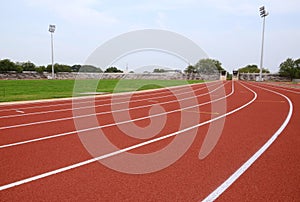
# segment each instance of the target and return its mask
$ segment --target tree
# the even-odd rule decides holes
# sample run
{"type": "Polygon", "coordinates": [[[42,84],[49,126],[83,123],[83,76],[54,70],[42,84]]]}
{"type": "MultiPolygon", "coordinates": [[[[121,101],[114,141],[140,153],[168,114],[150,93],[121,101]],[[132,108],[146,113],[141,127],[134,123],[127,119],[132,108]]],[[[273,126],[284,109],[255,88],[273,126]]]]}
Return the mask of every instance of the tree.
{"type": "Polygon", "coordinates": [[[44,66],[38,66],[40,67],[36,67],[35,70],[35,71],[39,73],[43,73],[46,69],[46,67],[44,66]]]}
{"type": "Polygon", "coordinates": [[[123,71],[118,69],[115,67],[110,67],[106,69],[105,72],[106,73],[123,73],[123,71]]]}
{"type": "Polygon", "coordinates": [[[79,72],[79,71],[81,67],[81,65],[77,64],[72,66],[71,67],[71,71],[74,72],[79,72]]]}
{"type": "Polygon", "coordinates": [[[4,60],[0,60],[0,72],[4,73],[10,71],[16,71],[16,64],[8,59],[2,59],[4,60]]]}
{"type": "Polygon", "coordinates": [[[300,77],[300,58],[296,60],[295,59],[295,64],[297,69],[297,73],[296,78],[299,79],[300,77]]]}
{"type": "MultiPolygon", "coordinates": [[[[257,65],[251,64],[253,65],[248,65],[244,67],[238,69],[239,72],[242,73],[259,73],[260,71],[260,70],[257,65]]],[[[268,69],[263,68],[262,71],[262,73],[270,73],[268,69]]]]}
{"type": "Polygon", "coordinates": [[[195,66],[191,65],[189,65],[184,71],[185,73],[190,74],[196,72],[196,70],[195,66]]]}
{"type": "Polygon", "coordinates": [[[21,67],[23,68],[23,71],[35,71],[36,66],[34,66],[36,65],[29,61],[27,62],[21,63],[21,67]]]}
{"type": "Polygon", "coordinates": [[[58,71],[59,72],[71,72],[71,67],[69,65],[59,64],[61,65],[57,65],[58,71]]]}
{"type": "Polygon", "coordinates": [[[100,73],[103,72],[101,69],[96,67],[92,65],[84,65],[78,70],[81,72],[95,72],[98,73],[96,72],[100,73]]]}
{"type": "Polygon", "coordinates": [[[202,59],[197,62],[195,66],[197,72],[201,74],[216,74],[223,70],[224,70],[221,65],[222,65],[221,62],[220,62],[217,60],[206,58],[208,59],[202,59]]]}
{"type": "MultiPolygon", "coordinates": [[[[46,71],[50,73],[51,71],[52,73],[52,66],[50,63],[48,66],[47,64],[46,71]]],[[[55,65],[57,65],[57,64],[54,65],[54,71],[56,74],[58,72],[57,67],[55,65]]]]}
{"type": "Polygon", "coordinates": [[[103,71],[99,68],[92,65],[84,65],[76,64],[72,66],[71,67],[71,71],[74,72],[95,72],[102,73],[103,71]]]}
{"type": "MultiPolygon", "coordinates": [[[[55,73],[60,72],[71,72],[71,68],[70,66],[56,63],[55,65],[54,63],[54,71],[55,73]]],[[[52,66],[50,63],[48,66],[47,64],[46,71],[48,72],[52,72],[52,66]]]]}
{"type": "Polygon", "coordinates": [[[295,63],[296,65],[298,70],[300,71],[300,58],[296,60],[295,59],[295,63]]]}
{"type": "Polygon", "coordinates": [[[279,74],[282,76],[290,78],[292,80],[296,78],[300,78],[300,72],[299,65],[300,59],[297,59],[295,62],[292,58],[288,58],[288,59],[280,64],[280,67],[279,74]]]}
{"type": "Polygon", "coordinates": [[[166,70],[157,68],[158,69],[154,69],[153,72],[154,73],[162,73],[166,72],[166,70]]]}
{"type": "Polygon", "coordinates": [[[18,73],[22,73],[23,72],[23,68],[22,67],[17,65],[15,68],[15,71],[18,73]]]}
{"type": "Polygon", "coordinates": [[[222,67],[222,63],[217,60],[213,59],[208,59],[211,60],[212,64],[213,62],[214,64],[217,68],[219,72],[222,71],[224,71],[224,68],[222,67]]]}

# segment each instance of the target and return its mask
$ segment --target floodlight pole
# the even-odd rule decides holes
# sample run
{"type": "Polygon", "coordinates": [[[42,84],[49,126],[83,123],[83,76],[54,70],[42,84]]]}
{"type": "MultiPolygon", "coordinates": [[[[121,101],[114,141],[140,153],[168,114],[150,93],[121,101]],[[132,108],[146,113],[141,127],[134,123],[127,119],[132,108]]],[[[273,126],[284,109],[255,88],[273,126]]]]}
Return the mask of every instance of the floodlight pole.
{"type": "Polygon", "coordinates": [[[260,15],[263,19],[263,23],[262,38],[261,52],[260,65],[260,70],[259,81],[262,81],[262,77],[263,63],[263,58],[264,44],[264,40],[265,24],[265,17],[270,13],[266,12],[266,11],[264,6],[263,6],[259,8],[260,14],[260,15]]]}
{"type": "Polygon", "coordinates": [[[49,25],[49,31],[51,34],[51,54],[52,68],[52,79],[54,79],[54,55],[53,40],[53,34],[55,30],[55,25],[49,25]]]}

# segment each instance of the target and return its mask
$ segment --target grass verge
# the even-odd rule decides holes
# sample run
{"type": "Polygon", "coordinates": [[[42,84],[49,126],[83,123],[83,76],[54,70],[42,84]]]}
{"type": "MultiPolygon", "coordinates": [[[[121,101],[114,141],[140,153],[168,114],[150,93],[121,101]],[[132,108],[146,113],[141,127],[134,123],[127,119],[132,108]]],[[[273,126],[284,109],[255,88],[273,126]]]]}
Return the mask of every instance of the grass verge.
{"type": "MultiPolygon", "coordinates": [[[[44,99],[59,98],[72,97],[74,88],[75,80],[0,80],[0,102],[18,101],[33,100],[44,99]]],[[[109,93],[128,92],[132,91],[154,89],[163,87],[183,85],[189,83],[197,83],[204,82],[199,80],[193,81],[169,80],[98,80],[77,80],[76,82],[80,87],[79,92],[95,92],[94,86],[97,86],[96,92],[105,92],[109,93]]],[[[80,93],[76,94],[80,96],[80,93]]]]}

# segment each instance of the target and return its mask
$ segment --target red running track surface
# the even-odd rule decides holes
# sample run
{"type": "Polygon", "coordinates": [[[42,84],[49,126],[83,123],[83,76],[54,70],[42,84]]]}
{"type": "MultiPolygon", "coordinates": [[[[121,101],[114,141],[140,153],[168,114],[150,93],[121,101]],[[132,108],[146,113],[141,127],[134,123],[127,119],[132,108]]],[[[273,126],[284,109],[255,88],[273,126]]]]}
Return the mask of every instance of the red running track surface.
{"type": "MultiPolygon", "coordinates": [[[[7,201],[133,201],[201,201],[213,192],[261,148],[283,124],[290,112],[290,105],[284,94],[292,103],[293,111],[287,125],[271,146],[216,199],[220,201],[295,201],[299,199],[300,165],[300,140],[299,136],[300,90],[290,89],[257,83],[235,82],[213,82],[206,85],[202,84],[174,88],[173,90],[163,89],[147,92],[119,95],[113,98],[109,96],[82,99],[73,103],[73,108],[79,108],[72,112],[72,102],[67,100],[59,101],[4,105],[0,106],[0,188],[0,201],[7,201]],[[155,172],[143,174],[132,174],[115,171],[97,161],[25,183],[7,188],[7,185],[91,159],[93,158],[83,145],[76,131],[74,120],[86,122],[83,128],[87,129],[94,126],[89,116],[95,112],[98,125],[113,144],[121,149],[142,143],[148,140],[129,137],[115,123],[113,110],[127,111],[136,125],[143,128],[165,118],[166,123],[159,134],[149,139],[159,138],[178,131],[183,112],[199,121],[187,126],[201,125],[179,135],[189,138],[191,132],[196,132],[196,136],[191,145],[179,159],[169,166],[155,172]],[[217,127],[220,122],[224,122],[217,144],[203,160],[198,157],[210,127],[217,127]],[[191,104],[188,100],[180,101],[194,96],[199,106],[181,111],[180,103],[187,107],[191,104]],[[231,113],[225,117],[204,125],[200,124],[224,115],[224,113],[231,113]],[[213,111],[218,104],[223,106],[225,111],[213,111]],[[149,117],[149,110],[151,115],[167,112],[165,116],[149,117]],[[47,137],[51,138],[26,143],[25,141],[47,137]],[[156,111],[150,110],[153,105],[162,107],[156,111]],[[72,113],[84,115],[80,118],[74,118],[72,113]],[[19,142],[23,144],[7,146],[19,142]],[[233,113],[233,110],[244,107],[233,113]],[[94,100],[97,106],[93,107],[94,100]]],[[[171,144],[175,137],[173,136],[144,146],[127,151],[132,154],[146,154],[159,151],[171,144]]],[[[108,157],[107,161],[117,160],[118,155],[108,157]]],[[[90,131],[79,133],[82,135],[95,135],[90,131]]],[[[126,117],[120,115],[119,119],[127,124],[126,117]]],[[[92,131],[100,131],[99,128],[92,131]]]]}

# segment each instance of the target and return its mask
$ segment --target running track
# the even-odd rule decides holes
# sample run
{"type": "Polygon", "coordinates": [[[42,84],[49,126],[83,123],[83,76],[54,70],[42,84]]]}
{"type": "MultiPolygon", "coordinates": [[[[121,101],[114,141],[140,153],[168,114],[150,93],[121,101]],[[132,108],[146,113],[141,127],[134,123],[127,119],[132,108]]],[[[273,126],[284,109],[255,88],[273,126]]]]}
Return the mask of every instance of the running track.
{"type": "MultiPolygon", "coordinates": [[[[213,82],[208,84],[211,94],[205,84],[200,84],[130,94],[122,94],[114,96],[100,96],[95,99],[89,98],[78,99],[74,102],[67,100],[0,105],[0,201],[164,201],[295,201],[300,199],[300,154],[299,120],[300,110],[300,89],[268,85],[263,83],[229,82],[213,82]],[[169,145],[177,135],[189,137],[189,132],[196,132],[196,136],[186,153],[170,166],[156,172],[145,174],[127,174],[113,170],[96,161],[84,147],[78,135],[89,135],[98,130],[103,130],[109,140],[119,148],[126,148],[136,145],[143,145],[128,151],[134,154],[145,154],[157,151],[169,145]],[[164,117],[167,123],[157,136],[146,139],[137,139],[128,136],[117,127],[134,123],[142,128],[157,122],[161,122],[164,117]],[[211,152],[203,159],[199,159],[199,152],[206,139],[209,126],[217,123],[224,122],[220,137],[211,152]],[[179,129],[181,113],[187,113],[199,122],[185,125],[191,130],[182,132],[179,129]],[[226,106],[225,111],[212,111],[217,104],[226,106]],[[84,123],[77,132],[74,124],[76,120],[84,123]],[[96,127],[90,119],[96,117],[99,123],[96,127]],[[120,114],[126,112],[130,114],[130,120],[120,114]],[[153,105],[162,107],[155,111],[150,110],[153,105]],[[150,139],[155,141],[144,145],[150,139]],[[121,115],[114,117],[113,112],[121,115]],[[197,104],[190,101],[197,99],[197,104]],[[175,136],[164,137],[171,134],[175,136]],[[176,92],[176,98],[172,92],[176,92]],[[74,114],[80,116],[74,118],[74,114]]],[[[107,156],[107,161],[113,161],[119,154],[107,156]]],[[[106,151],[98,156],[107,154],[106,151]]]]}

